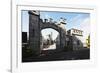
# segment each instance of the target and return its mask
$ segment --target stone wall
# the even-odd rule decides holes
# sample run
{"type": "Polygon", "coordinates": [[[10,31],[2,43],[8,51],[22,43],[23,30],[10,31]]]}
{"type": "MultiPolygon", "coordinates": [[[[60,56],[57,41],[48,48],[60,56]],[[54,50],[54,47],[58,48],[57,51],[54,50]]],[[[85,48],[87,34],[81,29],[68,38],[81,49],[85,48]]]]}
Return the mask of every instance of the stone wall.
{"type": "Polygon", "coordinates": [[[32,49],[34,54],[36,55],[40,54],[40,28],[39,19],[39,15],[35,14],[30,11],[29,14],[29,39],[30,49],[32,49]]]}

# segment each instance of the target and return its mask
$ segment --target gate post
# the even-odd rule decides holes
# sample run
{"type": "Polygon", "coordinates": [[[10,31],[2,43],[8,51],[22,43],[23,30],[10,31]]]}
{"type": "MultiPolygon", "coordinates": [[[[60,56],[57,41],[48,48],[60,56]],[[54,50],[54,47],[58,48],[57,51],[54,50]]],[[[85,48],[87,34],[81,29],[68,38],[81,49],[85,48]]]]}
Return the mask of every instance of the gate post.
{"type": "Polygon", "coordinates": [[[38,11],[31,11],[27,12],[29,13],[29,44],[31,51],[32,49],[33,55],[39,55],[40,53],[40,22],[39,24],[40,19],[40,15],[38,11]]]}

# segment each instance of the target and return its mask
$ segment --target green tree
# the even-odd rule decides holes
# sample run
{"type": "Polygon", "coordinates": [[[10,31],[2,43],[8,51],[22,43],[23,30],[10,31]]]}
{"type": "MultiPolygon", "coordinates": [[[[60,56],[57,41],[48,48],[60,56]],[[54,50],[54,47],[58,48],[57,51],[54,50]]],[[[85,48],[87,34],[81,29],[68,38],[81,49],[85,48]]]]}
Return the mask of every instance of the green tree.
{"type": "Polygon", "coordinates": [[[86,40],[87,47],[90,48],[90,34],[86,40]]]}

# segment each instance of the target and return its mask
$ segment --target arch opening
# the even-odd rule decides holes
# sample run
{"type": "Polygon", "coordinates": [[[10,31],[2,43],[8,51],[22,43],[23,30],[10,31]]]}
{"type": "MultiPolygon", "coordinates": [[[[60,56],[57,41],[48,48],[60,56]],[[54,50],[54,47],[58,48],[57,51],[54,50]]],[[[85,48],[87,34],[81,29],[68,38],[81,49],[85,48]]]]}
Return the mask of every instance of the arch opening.
{"type": "Polygon", "coordinates": [[[60,33],[56,30],[52,28],[44,28],[46,29],[42,29],[41,32],[41,50],[55,50],[56,49],[56,45],[57,37],[58,37],[60,33]]]}

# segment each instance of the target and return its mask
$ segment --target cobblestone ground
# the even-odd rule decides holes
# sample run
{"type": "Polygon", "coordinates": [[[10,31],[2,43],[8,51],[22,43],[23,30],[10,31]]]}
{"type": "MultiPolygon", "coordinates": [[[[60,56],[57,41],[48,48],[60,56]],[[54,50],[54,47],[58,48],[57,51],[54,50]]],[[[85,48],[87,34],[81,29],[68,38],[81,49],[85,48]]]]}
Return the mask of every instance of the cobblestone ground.
{"type": "Polygon", "coordinates": [[[37,57],[33,57],[25,58],[21,61],[26,62],[35,62],[48,61],[53,61],[66,60],[77,60],[90,59],[90,49],[84,48],[85,49],[75,51],[65,52],[64,51],[60,52],[55,52],[55,50],[45,50],[46,54],[41,55],[37,57]]]}
{"type": "Polygon", "coordinates": [[[56,44],[54,42],[54,44],[48,47],[49,48],[45,48],[42,50],[55,50],[56,48],[56,44]]]}

